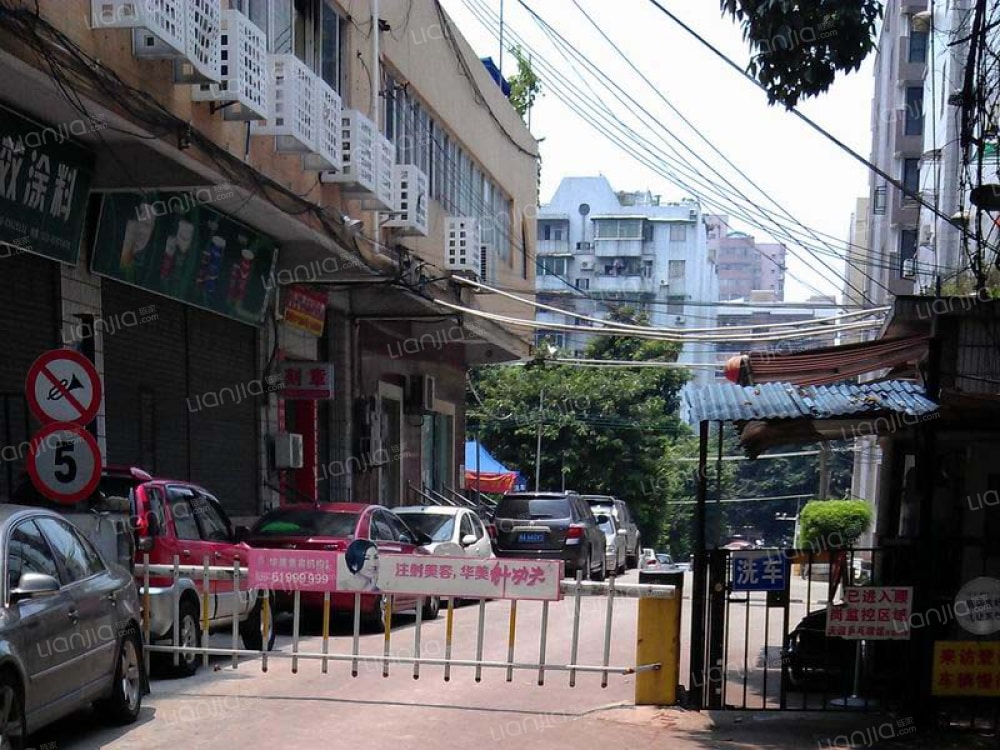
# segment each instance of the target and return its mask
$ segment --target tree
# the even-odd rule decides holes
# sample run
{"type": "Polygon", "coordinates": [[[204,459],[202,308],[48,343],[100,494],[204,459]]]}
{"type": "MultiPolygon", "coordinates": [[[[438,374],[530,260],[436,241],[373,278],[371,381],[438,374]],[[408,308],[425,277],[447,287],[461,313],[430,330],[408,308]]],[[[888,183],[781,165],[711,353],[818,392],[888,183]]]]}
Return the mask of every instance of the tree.
{"type": "Polygon", "coordinates": [[[531,63],[524,54],[520,46],[515,46],[509,50],[517,62],[518,68],[517,73],[508,79],[511,90],[509,101],[522,118],[526,118],[527,114],[532,107],[537,96],[541,91],[540,80],[534,71],[531,63]]]}
{"type": "MultiPolygon", "coordinates": [[[[666,497],[654,483],[666,447],[690,436],[690,428],[679,420],[679,391],[688,378],[687,371],[676,368],[585,368],[541,362],[524,367],[494,366],[475,369],[470,379],[467,418],[470,430],[477,430],[482,442],[501,461],[532,480],[535,474],[536,430],[542,424],[541,490],[573,489],[587,493],[615,495],[629,502],[636,514],[643,537],[650,546],[659,542],[665,526],[666,497]]],[[[641,361],[676,361],[679,350],[676,345],[615,336],[598,338],[586,348],[587,358],[641,361]]],[[[623,311],[615,316],[641,325],[645,320],[623,311]]]]}
{"type": "Polygon", "coordinates": [[[722,11],[741,25],[744,39],[749,43],[752,55],[747,71],[766,88],[771,105],[779,102],[790,108],[795,107],[800,99],[816,96],[829,90],[838,73],[857,71],[862,63],[876,48],[876,27],[883,10],[880,0],[721,0],[722,11]]]}
{"type": "Polygon", "coordinates": [[[825,549],[849,547],[871,526],[873,515],[871,507],[863,500],[817,500],[807,504],[800,514],[800,547],[808,546],[817,549],[825,549]]]}

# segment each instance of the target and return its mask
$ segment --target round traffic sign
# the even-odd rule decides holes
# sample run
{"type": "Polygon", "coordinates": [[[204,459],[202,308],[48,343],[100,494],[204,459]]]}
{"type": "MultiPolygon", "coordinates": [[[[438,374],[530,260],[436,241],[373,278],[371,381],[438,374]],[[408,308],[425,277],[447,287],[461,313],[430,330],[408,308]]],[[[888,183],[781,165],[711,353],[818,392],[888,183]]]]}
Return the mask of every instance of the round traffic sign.
{"type": "Polygon", "coordinates": [[[41,355],[32,365],[27,375],[25,389],[29,406],[33,414],[43,423],[58,422],[86,424],[93,420],[99,411],[102,395],[102,388],[100,378],[92,362],[77,351],[70,349],[56,349],[41,355]]]}
{"type": "Polygon", "coordinates": [[[36,488],[46,497],[62,504],[74,504],[87,497],[97,488],[101,476],[102,460],[99,447],[94,437],[79,425],[55,423],[44,427],[35,434],[31,440],[27,465],[29,475],[36,488]]]}

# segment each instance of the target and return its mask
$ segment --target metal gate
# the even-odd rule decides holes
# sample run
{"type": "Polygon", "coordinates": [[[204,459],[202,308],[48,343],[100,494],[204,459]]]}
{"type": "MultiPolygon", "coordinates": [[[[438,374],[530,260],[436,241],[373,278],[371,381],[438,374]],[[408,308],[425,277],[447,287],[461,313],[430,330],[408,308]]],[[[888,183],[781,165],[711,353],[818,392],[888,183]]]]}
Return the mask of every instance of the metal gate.
{"type": "MultiPolygon", "coordinates": [[[[175,666],[182,655],[196,656],[207,666],[211,657],[230,657],[233,670],[239,668],[242,659],[260,660],[260,669],[266,673],[272,660],[290,661],[291,672],[297,673],[302,662],[318,661],[325,675],[332,665],[350,663],[352,677],[373,669],[385,678],[404,669],[416,679],[427,673],[420,667],[438,667],[441,678],[448,682],[457,669],[472,671],[476,682],[482,681],[484,670],[500,670],[511,683],[515,671],[536,672],[538,685],[544,685],[552,673],[567,675],[569,687],[575,687],[579,675],[600,675],[602,687],[608,687],[610,675],[666,674],[676,684],[677,658],[641,664],[612,664],[610,655],[618,600],[674,600],[679,610],[679,590],[673,585],[617,583],[613,577],[604,582],[563,580],[560,585],[565,599],[552,605],[572,607],[573,617],[568,631],[550,632],[550,601],[496,600],[492,610],[507,618],[503,658],[490,658],[485,655],[488,599],[474,600],[471,605],[477,609],[477,634],[474,658],[456,656],[452,650],[455,627],[455,600],[442,604],[443,628],[435,626],[435,640],[443,634],[443,650],[435,652],[428,648],[422,607],[417,607],[412,635],[393,632],[392,601],[388,600],[381,648],[375,653],[363,651],[361,593],[355,593],[350,637],[331,636],[331,597],[328,591],[323,597],[321,640],[309,643],[317,648],[304,647],[301,630],[303,614],[299,591],[293,593],[291,648],[272,652],[274,618],[269,591],[251,592],[248,587],[249,571],[237,563],[230,567],[212,566],[207,556],[201,565],[181,565],[176,556],[173,565],[150,564],[146,554],[144,563],[135,567],[144,614],[143,631],[149,668],[149,653],[171,654],[175,666]],[[226,581],[245,596],[257,597],[260,602],[264,649],[252,650],[241,647],[238,615],[223,632],[232,638],[228,646],[214,645],[206,637],[198,644],[183,645],[179,640],[182,584],[193,583],[199,597],[203,632],[208,630],[209,593],[213,581],[226,581]],[[164,591],[170,591],[173,621],[170,637],[164,642],[150,643],[150,610],[156,608],[151,598],[164,591]],[[529,606],[540,607],[541,618],[537,640],[518,632],[518,612],[529,606]],[[599,637],[596,628],[581,626],[584,601],[594,601],[601,611],[590,613],[604,625],[599,637]],[[558,646],[560,651],[569,642],[568,659],[553,658],[550,649],[558,646]],[[151,585],[151,578],[172,583],[167,589],[151,585]]],[[[234,608],[240,604],[232,598],[234,608]]]]}
{"type": "Polygon", "coordinates": [[[826,611],[832,597],[842,592],[841,586],[862,586],[873,582],[883,586],[912,586],[914,551],[908,547],[897,548],[826,551],[769,549],[760,551],[785,566],[784,585],[777,591],[743,591],[734,585],[734,558],[741,552],[722,549],[710,550],[706,556],[708,594],[703,611],[694,608],[694,618],[701,617],[705,636],[703,644],[691,643],[691,664],[705,664],[703,673],[691,672],[689,688],[698,704],[710,709],[820,711],[838,710],[873,711],[897,707],[907,692],[901,686],[916,683],[916,659],[911,658],[911,641],[857,640],[826,636],[826,611]]]}

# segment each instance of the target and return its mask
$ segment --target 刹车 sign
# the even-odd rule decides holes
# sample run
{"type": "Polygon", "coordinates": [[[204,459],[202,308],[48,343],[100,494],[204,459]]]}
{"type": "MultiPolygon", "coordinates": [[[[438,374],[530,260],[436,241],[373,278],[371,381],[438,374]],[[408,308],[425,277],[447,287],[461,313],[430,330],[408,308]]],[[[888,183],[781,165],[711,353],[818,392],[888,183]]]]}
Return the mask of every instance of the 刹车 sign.
{"type": "Polygon", "coordinates": [[[73,265],[77,264],[84,224],[93,164],[92,154],[67,136],[94,130],[94,124],[80,119],[56,126],[42,125],[7,108],[0,106],[0,240],[5,252],[28,252],[73,265]]]}
{"type": "Polygon", "coordinates": [[[231,197],[232,189],[226,185],[181,193],[109,193],[103,199],[92,263],[93,272],[256,326],[262,325],[272,287],[278,248],[271,239],[213,208],[208,204],[231,197]]]}

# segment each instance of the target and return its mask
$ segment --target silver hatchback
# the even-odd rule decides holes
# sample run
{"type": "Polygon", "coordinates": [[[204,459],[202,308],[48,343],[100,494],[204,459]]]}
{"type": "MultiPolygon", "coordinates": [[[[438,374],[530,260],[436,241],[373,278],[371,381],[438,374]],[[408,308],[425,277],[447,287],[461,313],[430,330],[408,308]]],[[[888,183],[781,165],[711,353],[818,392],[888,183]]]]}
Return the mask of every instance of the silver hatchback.
{"type": "Polygon", "coordinates": [[[105,562],[90,542],[70,523],[52,511],[4,504],[0,508],[0,551],[3,563],[3,605],[0,620],[0,750],[22,750],[28,735],[72,712],[92,704],[112,723],[132,723],[138,716],[147,684],[143,670],[139,599],[132,574],[116,564],[105,562]]]}

